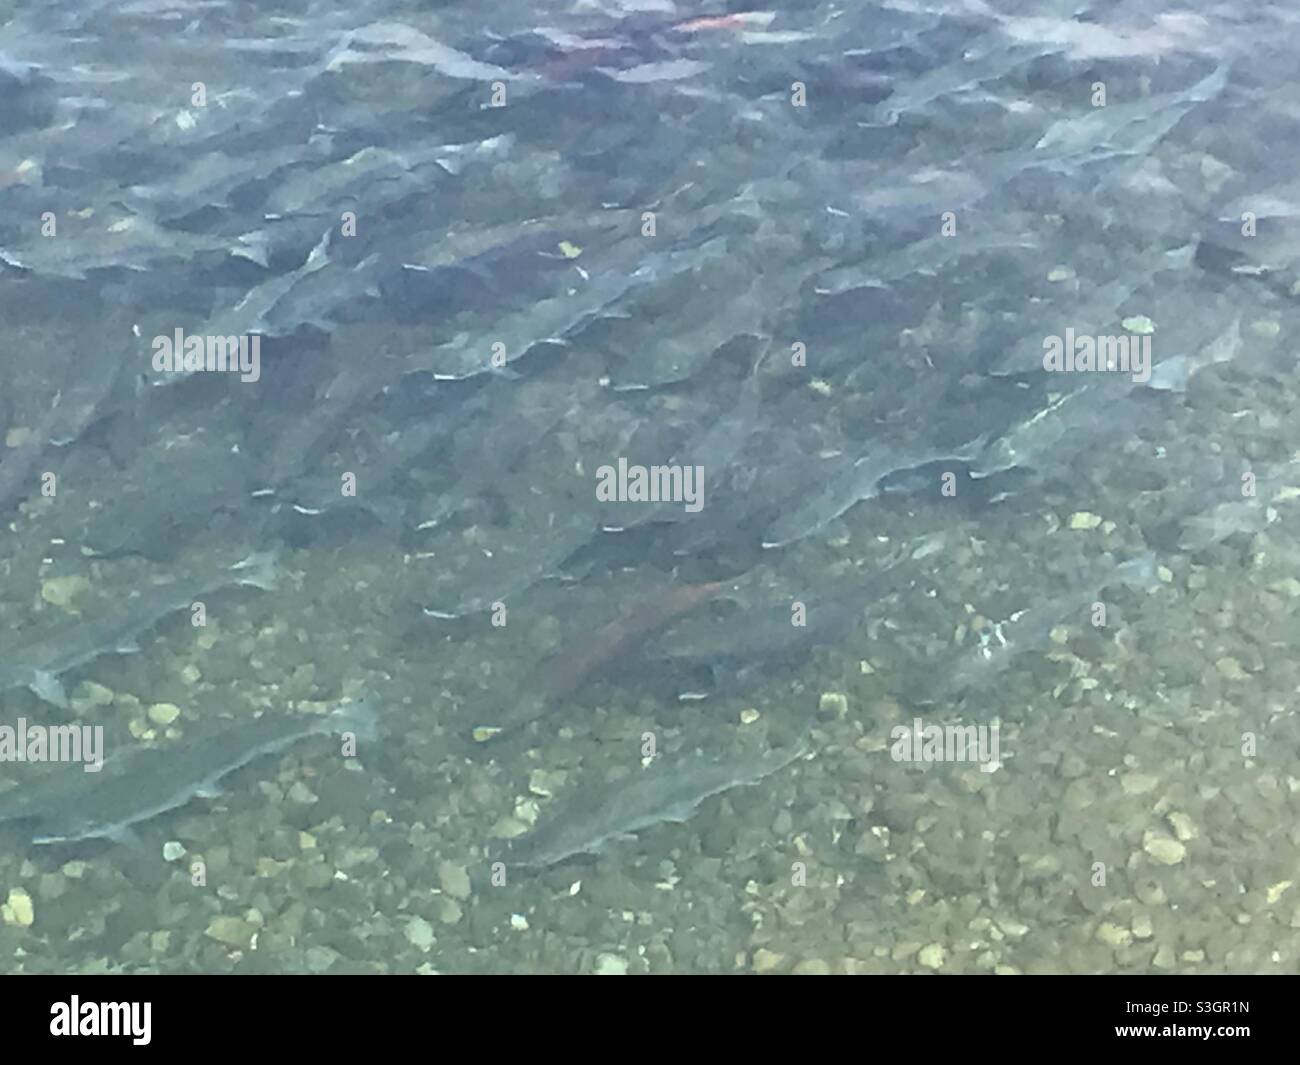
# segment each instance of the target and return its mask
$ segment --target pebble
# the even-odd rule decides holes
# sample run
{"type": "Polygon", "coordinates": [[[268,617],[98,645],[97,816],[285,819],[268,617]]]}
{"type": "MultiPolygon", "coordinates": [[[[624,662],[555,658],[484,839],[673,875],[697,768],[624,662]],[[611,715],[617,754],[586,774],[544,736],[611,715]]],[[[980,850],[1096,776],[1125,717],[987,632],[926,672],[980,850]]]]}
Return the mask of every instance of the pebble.
{"type": "Polygon", "coordinates": [[[1102,518],[1094,513],[1079,511],[1071,514],[1068,525],[1071,530],[1089,530],[1097,528],[1102,522],[1102,518]]]}
{"type": "Polygon", "coordinates": [[[67,891],[67,880],[61,873],[42,874],[38,888],[38,896],[44,900],[51,900],[61,898],[67,891]]]}
{"type": "Polygon", "coordinates": [[[65,610],[70,609],[74,599],[91,588],[91,582],[83,575],[72,575],[51,578],[43,582],[41,588],[41,597],[45,602],[65,610]]]}
{"type": "Polygon", "coordinates": [[[919,964],[929,969],[936,970],[942,967],[946,960],[946,950],[941,944],[931,943],[921,948],[917,955],[917,960],[919,964]]]}
{"type": "Polygon", "coordinates": [[[1124,775],[1121,779],[1121,787],[1125,794],[1134,796],[1145,794],[1153,790],[1159,782],[1159,778],[1153,774],[1137,772],[1132,772],[1124,775]]]}
{"type": "Polygon", "coordinates": [[[1195,824],[1188,815],[1180,811],[1171,811],[1166,818],[1177,839],[1183,843],[1196,838],[1198,833],[1195,824]]]}
{"type": "Polygon", "coordinates": [[[1185,856],[1186,849],[1182,842],[1165,835],[1148,830],[1144,835],[1143,842],[1143,848],[1146,853],[1159,863],[1166,865],[1174,865],[1180,863],[1185,856]]]}
{"type": "Polygon", "coordinates": [[[7,900],[0,911],[5,924],[26,928],[31,927],[34,921],[34,906],[30,896],[23,888],[13,888],[9,892],[7,900]]]}
{"type": "Polygon", "coordinates": [[[79,694],[88,706],[109,706],[115,701],[115,694],[112,689],[93,681],[83,681],[79,686],[79,694]]]}
{"type": "Polygon", "coordinates": [[[1123,319],[1121,325],[1127,332],[1142,335],[1149,335],[1155,332],[1156,326],[1152,319],[1144,315],[1137,315],[1123,319]]]}
{"type": "Polygon", "coordinates": [[[340,869],[349,869],[375,862],[379,856],[378,848],[373,846],[352,846],[344,849],[339,856],[337,864],[340,869]]]}
{"type": "Polygon", "coordinates": [[[532,794],[544,798],[549,798],[553,796],[556,790],[562,788],[566,781],[568,774],[564,771],[550,771],[542,769],[535,769],[530,772],[529,779],[529,790],[532,794]]]}
{"type": "Polygon", "coordinates": [[[164,843],[162,853],[165,861],[173,862],[184,856],[186,852],[185,847],[178,841],[171,840],[164,843]]]}
{"type": "Polygon", "coordinates": [[[408,941],[419,950],[426,952],[431,949],[435,941],[434,927],[426,920],[420,917],[413,917],[407,924],[405,930],[405,936],[408,941]]]}
{"type": "Polygon", "coordinates": [[[257,859],[255,867],[258,876],[264,878],[271,878],[276,877],[292,867],[292,863],[285,861],[277,861],[269,857],[263,856],[257,859]]]}
{"type": "Polygon", "coordinates": [[[227,945],[242,948],[248,947],[257,931],[257,927],[243,918],[222,915],[214,917],[205,931],[205,936],[227,945]]]}
{"type": "Polygon", "coordinates": [[[290,788],[287,794],[291,801],[305,805],[309,805],[318,801],[318,797],[303,781],[297,781],[290,788]]]}
{"type": "Polygon", "coordinates": [[[471,893],[471,885],[469,876],[465,866],[444,860],[439,866],[438,871],[439,883],[445,893],[457,899],[468,899],[471,893]]]}
{"type": "Polygon", "coordinates": [[[328,946],[319,945],[307,948],[306,955],[307,971],[318,974],[324,973],[337,961],[340,956],[338,952],[328,946]]]}
{"type": "Polygon", "coordinates": [[[171,703],[156,703],[149,707],[146,714],[150,721],[159,726],[167,726],[173,723],[179,718],[181,711],[179,707],[171,703]]]}
{"type": "Polygon", "coordinates": [[[910,941],[906,941],[895,944],[890,953],[891,960],[898,962],[904,961],[916,954],[920,950],[921,944],[910,941]]]}
{"type": "Polygon", "coordinates": [[[1293,881],[1289,880],[1284,880],[1267,887],[1266,892],[1266,900],[1270,905],[1275,904],[1285,891],[1292,887],[1293,881]]]}
{"type": "Polygon", "coordinates": [[[813,958],[801,961],[795,965],[792,971],[794,975],[831,975],[830,965],[824,959],[813,958]]]}
{"type": "Polygon", "coordinates": [[[626,975],[629,968],[627,960],[618,955],[607,953],[602,953],[597,956],[594,972],[597,975],[626,975]]]}
{"type": "Polygon", "coordinates": [[[1243,668],[1238,660],[1231,656],[1225,656],[1216,660],[1215,666],[1220,675],[1231,680],[1241,680],[1248,679],[1249,675],[1243,668]]]}
{"type": "Polygon", "coordinates": [[[492,837],[498,839],[511,839],[519,837],[529,831],[529,826],[518,819],[510,816],[500,818],[489,831],[492,837]]]}
{"type": "Polygon", "coordinates": [[[1097,929],[1096,938],[1102,942],[1112,947],[1127,946],[1132,942],[1133,936],[1131,930],[1110,922],[1103,922],[1097,929]]]}
{"type": "Polygon", "coordinates": [[[758,973],[766,973],[775,970],[784,961],[785,955],[771,951],[765,948],[760,948],[754,952],[753,961],[753,970],[758,973]]]}
{"type": "Polygon", "coordinates": [[[819,700],[819,708],[822,713],[832,715],[838,719],[843,719],[848,713],[848,703],[847,696],[842,693],[834,692],[823,692],[819,700]]]}

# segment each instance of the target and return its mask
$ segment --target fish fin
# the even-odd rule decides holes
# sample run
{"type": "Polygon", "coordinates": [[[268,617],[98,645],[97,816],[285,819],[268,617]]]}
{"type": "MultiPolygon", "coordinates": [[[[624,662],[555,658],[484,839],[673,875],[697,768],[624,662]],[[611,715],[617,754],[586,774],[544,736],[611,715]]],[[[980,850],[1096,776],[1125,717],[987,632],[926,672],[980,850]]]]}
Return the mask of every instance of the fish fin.
{"type": "Polygon", "coordinates": [[[664,811],[663,820],[675,823],[684,823],[690,820],[696,812],[700,804],[698,800],[679,803],[669,807],[664,811]]]}
{"type": "Polygon", "coordinates": [[[125,825],[112,828],[104,833],[105,838],[116,844],[121,845],[142,856],[148,853],[142,837],[130,826],[125,825]]]}
{"type": "Polygon", "coordinates": [[[274,550],[253,553],[233,566],[231,570],[238,573],[240,583],[253,586],[265,590],[273,590],[278,576],[278,552],[274,550]]]}
{"type": "Polygon", "coordinates": [[[237,238],[240,246],[232,249],[231,254],[236,257],[245,258],[264,268],[269,269],[268,253],[269,243],[268,234],[264,231],[254,231],[241,235],[237,238]]]}
{"type": "Polygon", "coordinates": [[[1187,357],[1182,354],[1163,361],[1153,368],[1145,384],[1147,388],[1159,391],[1171,391],[1181,393],[1187,390],[1191,370],[1187,357]]]}
{"type": "Polygon", "coordinates": [[[842,518],[836,518],[826,524],[820,531],[819,535],[826,541],[830,540],[839,541],[851,539],[852,535],[848,523],[842,518]]]}
{"type": "MultiPolygon", "coordinates": [[[[380,253],[374,253],[361,261],[354,269],[354,273],[365,275],[374,269],[381,261],[380,253]]],[[[372,299],[381,299],[381,294],[378,282],[370,279],[361,290],[364,295],[372,299]]]]}
{"type": "Polygon", "coordinates": [[[311,252],[301,269],[306,273],[312,273],[326,265],[329,261],[329,251],[332,244],[333,228],[325,231],[321,239],[311,252]]]}
{"type": "Polygon", "coordinates": [[[401,500],[394,497],[389,497],[377,502],[368,502],[364,508],[389,531],[400,531],[405,527],[405,505],[401,500]]]}
{"type": "Polygon", "coordinates": [[[973,462],[981,456],[988,448],[995,436],[992,430],[988,430],[955,449],[951,457],[959,461],[968,463],[973,462]]]}
{"type": "Polygon", "coordinates": [[[35,670],[28,686],[31,691],[40,698],[61,709],[68,709],[68,701],[66,692],[62,684],[54,674],[44,670],[35,670]]]}
{"type": "Polygon", "coordinates": [[[1116,568],[1116,576],[1120,582],[1132,587],[1149,589],[1160,585],[1157,562],[1154,553],[1149,551],[1127,561],[1116,568]]]}
{"type": "Polygon", "coordinates": [[[374,700],[368,698],[345,704],[330,713],[327,719],[329,731],[338,732],[350,731],[355,733],[360,739],[373,740],[378,737],[379,719],[374,700]]]}

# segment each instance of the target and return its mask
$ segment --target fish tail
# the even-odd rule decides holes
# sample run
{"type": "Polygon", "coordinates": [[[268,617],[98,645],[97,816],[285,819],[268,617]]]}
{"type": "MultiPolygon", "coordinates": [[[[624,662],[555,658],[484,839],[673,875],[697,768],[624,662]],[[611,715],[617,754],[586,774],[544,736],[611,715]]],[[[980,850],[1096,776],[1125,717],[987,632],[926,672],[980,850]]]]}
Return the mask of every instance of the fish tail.
{"type": "Polygon", "coordinates": [[[333,228],[325,231],[319,242],[314,246],[302,268],[305,273],[312,273],[326,265],[329,261],[329,251],[332,244],[333,228]]]}
{"type": "Polygon", "coordinates": [[[230,568],[239,584],[252,586],[265,590],[274,590],[278,576],[278,550],[253,553],[230,568]]]}
{"type": "Polygon", "coordinates": [[[1128,560],[1117,568],[1117,574],[1122,582],[1130,587],[1151,588],[1159,585],[1158,566],[1154,553],[1149,551],[1128,560]]]}
{"type": "Polygon", "coordinates": [[[379,718],[375,699],[365,698],[360,700],[343,704],[331,712],[325,720],[323,728],[331,732],[351,731],[364,740],[374,740],[378,738],[379,730],[379,718]]]}

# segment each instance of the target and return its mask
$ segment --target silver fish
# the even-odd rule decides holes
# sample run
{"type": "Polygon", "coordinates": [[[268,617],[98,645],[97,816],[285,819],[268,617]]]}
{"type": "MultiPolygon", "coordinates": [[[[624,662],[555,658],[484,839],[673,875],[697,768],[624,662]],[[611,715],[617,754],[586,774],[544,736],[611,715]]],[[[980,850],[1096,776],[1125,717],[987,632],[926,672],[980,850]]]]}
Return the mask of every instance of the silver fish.
{"type": "Polygon", "coordinates": [[[1198,104],[1208,102],[1221,94],[1227,85],[1228,67],[1222,64],[1200,81],[1180,92],[1093,108],[1083,115],[1059,120],[1049,128],[1035,146],[1035,157],[1031,165],[1068,173],[1082,165],[1116,157],[1142,157],[1161,140],[1198,104]]]}
{"type": "MultiPolygon", "coordinates": [[[[766,549],[786,546],[816,533],[858,503],[878,496],[880,483],[892,475],[947,460],[964,464],[974,461],[986,447],[989,438],[981,436],[955,448],[942,448],[922,446],[897,448],[885,442],[871,445],[871,451],[848,464],[842,459],[834,463],[838,467],[796,507],[775,520],[763,534],[762,547],[766,549]]],[[[822,481],[822,471],[818,471],[814,481],[822,481]]]]}
{"type": "MultiPolygon", "coordinates": [[[[247,292],[236,304],[227,311],[216,314],[196,330],[194,334],[208,337],[242,337],[273,332],[267,321],[270,313],[300,281],[322,269],[330,262],[329,251],[333,230],[327,230],[300,266],[286,273],[271,277],[247,292]]],[[[193,371],[176,370],[172,372],[151,375],[150,383],[157,387],[175,384],[193,375],[193,371]]]]}
{"type": "Polygon", "coordinates": [[[1147,551],[1118,565],[1108,556],[1099,560],[1067,591],[1043,604],[1019,611],[994,626],[986,642],[966,655],[943,680],[940,686],[944,693],[954,695],[985,684],[1008,668],[1017,657],[1026,652],[1039,650],[1048,645],[1052,628],[1080,614],[1107,589],[1119,585],[1148,591],[1159,586],[1158,565],[1154,552],[1147,551]]]}
{"type": "Polygon", "coordinates": [[[263,756],[282,751],[310,735],[350,732],[362,739],[375,739],[378,729],[376,708],[370,700],[345,704],[326,716],[264,716],[190,742],[165,747],[137,748],[106,760],[102,773],[58,773],[33,791],[12,791],[0,798],[0,821],[29,823],[32,843],[39,845],[106,839],[118,842],[129,842],[131,827],[189,803],[195,798],[219,795],[223,778],[263,756]]]}
{"type": "Polygon", "coordinates": [[[136,592],[126,598],[119,610],[94,618],[79,621],[44,634],[26,645],[10,650],[0,650],[0,691],[23,687],[55,706],[66,708],[69,702],[59,676],[105,655],[133,653],[139,650],[135,641],[165,617],[190,606],[198,598],[229,587],[250,586],[266,590],[273,589],[276,577],[276,558],[272,552],[255,554],[197,587],[179,581],[136,592]]]}
{"type": "Polygon", "coordinates": [[[755,784],[799,758],[806,752],[806,732],[792,745],[762,753],[711,757],[701,753],[662,755],[632,778],[581,796],[576,805],[513,843],[506,860],[511,864],[540,868],[550,866],[576,855],[598,851],[611,841],[664,822],[686,822],[705,799],[738,786],[755,784]]]}

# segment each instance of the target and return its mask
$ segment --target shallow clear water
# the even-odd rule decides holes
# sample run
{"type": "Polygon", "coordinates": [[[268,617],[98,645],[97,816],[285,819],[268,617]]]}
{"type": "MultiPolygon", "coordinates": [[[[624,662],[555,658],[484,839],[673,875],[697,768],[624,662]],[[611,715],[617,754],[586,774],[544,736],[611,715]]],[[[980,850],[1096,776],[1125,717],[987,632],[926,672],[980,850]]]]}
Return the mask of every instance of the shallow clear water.
{"type": "Polygon", "coordinates": [[[482,5],[93,2],[0,5],[0,236],[4,449],[0,457],[0,967],[7,971],[616,972],[1294,972],[1298,953],[1295,662],[1296,308],[1297,19],[1284,4],[794,3],[763,11],[638,0],[482,5]],[[55,726],[103,747],[103,777],[78,758],[19,760],[16,751],[55,726]],[[186,340],[248,358],[241,373],[165,361],[186,340]]]}

